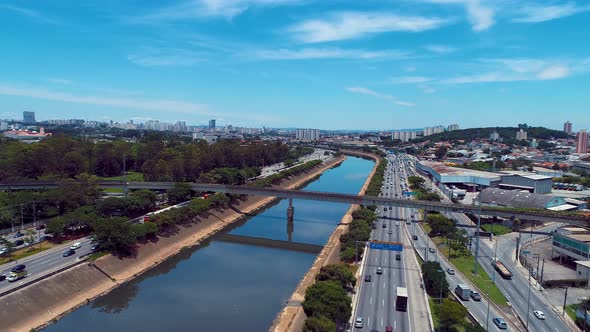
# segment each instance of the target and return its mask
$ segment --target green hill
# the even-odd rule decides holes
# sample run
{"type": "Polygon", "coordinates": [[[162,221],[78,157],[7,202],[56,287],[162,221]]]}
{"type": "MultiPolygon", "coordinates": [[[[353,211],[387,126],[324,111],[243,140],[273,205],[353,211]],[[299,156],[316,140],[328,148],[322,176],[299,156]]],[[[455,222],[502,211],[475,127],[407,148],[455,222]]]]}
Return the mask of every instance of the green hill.
{"type": "MultiPolygon", "coordinates": [[[[486,128],[473,128],[440,133],[413,140],[411,142],[422,142],[430,140],[432,142],[459,140],[472,141],[470,140],[485,138],[489,138],[491,133],[497,131],[502,139],[516,139],[516,132],[521,128],[517,127],[488,127],[486,128]]],[[[539,139],[562,138],[570,137],[565,132],[541,127],[522,127],[528,134],[528,139],[534,138],[539,139]]]]}

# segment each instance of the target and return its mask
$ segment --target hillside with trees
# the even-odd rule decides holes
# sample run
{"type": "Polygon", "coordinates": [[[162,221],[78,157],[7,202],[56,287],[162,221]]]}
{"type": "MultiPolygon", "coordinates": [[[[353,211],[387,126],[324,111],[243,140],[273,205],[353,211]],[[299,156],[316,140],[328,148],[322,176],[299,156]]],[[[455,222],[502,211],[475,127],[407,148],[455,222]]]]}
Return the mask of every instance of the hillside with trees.
{"type": "Polygon", "coordinates": [[[519,124],[519,127],[497,127],[473,128],[451,131],[435,134],[420,138],[411,141],[416,143],[428,141],[435,142],[459,140],[471,141],[472,140],[484,138],[489,138],[491,133],[497,131],[502,139],[516,140],[516,132],[522,129],[527,132],[529,139],[533,138],[546,140],[553,138],[569,138],[568,134],[562,131],[549,129],[542,127],[530,127],[526,124],[519,124]]]}

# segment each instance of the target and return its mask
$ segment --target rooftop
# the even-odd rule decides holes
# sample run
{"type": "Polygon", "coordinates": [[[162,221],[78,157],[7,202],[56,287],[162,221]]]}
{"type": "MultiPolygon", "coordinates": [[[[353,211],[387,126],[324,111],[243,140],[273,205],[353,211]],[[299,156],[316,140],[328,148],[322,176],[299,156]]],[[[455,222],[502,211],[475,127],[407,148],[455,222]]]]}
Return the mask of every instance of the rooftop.
{"type": "Polygon", "coordinates": [[[515,175],[534,180],[541,180],[552,179],[552,177],[550,176],[543,175],[534,173],[518,171],[504,171],[500,172],[503,173],[507,175],[515,175]]]}
{"type": "Polygon", "coordinates": [[[544,195],[531,193],[527,191],[510,190],[506,190],[495,188],[486,188],[480,192],[480,198],[484,204],[494,204],[500,206],[506,206],[520,208],[546,208],[548,203],[555,199],[555,196],[544,195]]]}
{"type": "Polygon", "coordinates": [[[476,170],[474,170],[448,166],[441,162],[424,161],[420,161],[420,164],[431,168],[435,171],[442,176],[475,176],[487,178],[497,180],[499,180],[499,175],[495,173],[476,170]]]}

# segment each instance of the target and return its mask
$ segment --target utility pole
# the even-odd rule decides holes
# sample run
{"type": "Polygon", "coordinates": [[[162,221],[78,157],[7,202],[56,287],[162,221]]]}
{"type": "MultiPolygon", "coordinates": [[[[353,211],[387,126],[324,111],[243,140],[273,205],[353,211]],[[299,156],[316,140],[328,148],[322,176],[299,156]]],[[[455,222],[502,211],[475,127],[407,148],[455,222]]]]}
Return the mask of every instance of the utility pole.
{"type": "Polygon", "coordinates": [[[24,230],[24,219],[23,204],[20,205],[21,219],[21,230],[24,230]]]}
{"type": "Polygon", "coordinates": [[[526,323],[526,327],[528,331],[529,324],[529,320],[530,312],[529,314],[530,307],[530,303],[531,285],[531,270],[529,267],[529,273],[528,284],[529,282],[528,289],[528,294],[527,305],[526,316],[527,316],[526,323]]]}
{"type": "Polygon", "coordinates": [[[537,272],[536,270],[537,281],[540,281],[539,269],[540,261],[540,255],[538,255],[537,260],[537,272]]]}
{"type": "Polygon", "coordinates": [[[480,192],[478,199],[478,207],[479,205],[477,222],[476,237],[475,253],[474,266],[474,274],[477,275],[478,273],[478,266],[479,248],[480,234],[479,234],[481,227],[481,206],[482,192],[480,192]]]}
{"type": "Polygon", "coordinates": [[[32,203],[33,207],[33,226],[36,226],[36,209],[35,202],[33,199],[32,203]]]}
{"type": "Polygon", "coordinates": [[[542,263],[543,263],[542,266],[541,271],[540,282],[542,285],[543,280],[544,270],[544,266],[545,258],[544,256],[542,263]]]}
{"type": "MultiPolygon", "coordinates": [[[[496,271],[494,267],[493,271],[492,280],[492,285],[491,283],[488,289],[488,303],[487,307],[486,324],[486,331],[488,331],[489,321],[489,317],[490,303],[491,301],[489,297],[489,293],[492,286],[495,282],[495,277],[496,271]]],[[[494,252],[494,258],[498,257],[497,256],[497,239],[496,242],[493,244],[495,245],[494,252]]]]}
{"type": "Polygon", "coordinates": [[[128,191],[127,185],[126,170],[126,155],[124,155],[123,158],[123,172],[124,190],[124,196],[127,197],[128,191]]]}
{"type": "Polygon", "coordinates": [[[564,300],[563,309],[562,316],[564,316],[566,311],[566,305],[568,290],[567,286],[565,289],[565,293],[564,300]]]}

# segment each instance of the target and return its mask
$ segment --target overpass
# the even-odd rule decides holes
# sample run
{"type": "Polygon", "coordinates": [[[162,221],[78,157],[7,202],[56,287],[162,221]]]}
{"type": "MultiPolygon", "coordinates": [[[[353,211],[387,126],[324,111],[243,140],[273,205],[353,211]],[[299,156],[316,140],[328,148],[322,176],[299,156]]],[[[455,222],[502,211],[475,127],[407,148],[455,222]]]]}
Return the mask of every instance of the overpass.
{"type": "MultiPolygon", "coordinates": [[[[201,192],[218,192],[230,194],[238,194],[260,196],[270,196],[289,199],[289,208],[288,215],[292,220],[293,212],[292,199],[299,199],[325,201],[349,204],[401,207],[443,212],[477,214],[481,211],[481,215],[500,217],[510,219],[519,219],[546,222],[557,221],[570,224],[586,226],[590,224],[590,218],[581,214],[535,209],[518,209],[501,207],[477,206],[464,206],[440,202],[422,201],[399,198],[366,196],[346,194],[260,187],[201,183],[189,183],[193,191],[201,192]]],[[[126,187],[132,189],[166,190],[174,187],[175,182],[134,182],[112,181],[97,181],[98,185],[103,188],[115,188],[126,187]]],[[[58,182],[30,181],[32,182],[0,183],[0,190],[28,190],[57,188],[58,182]]]]}

